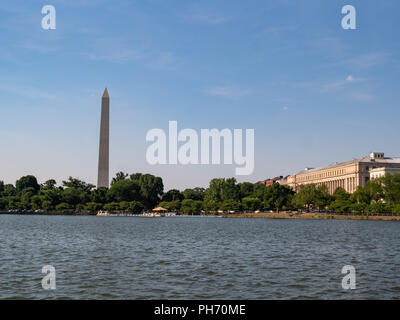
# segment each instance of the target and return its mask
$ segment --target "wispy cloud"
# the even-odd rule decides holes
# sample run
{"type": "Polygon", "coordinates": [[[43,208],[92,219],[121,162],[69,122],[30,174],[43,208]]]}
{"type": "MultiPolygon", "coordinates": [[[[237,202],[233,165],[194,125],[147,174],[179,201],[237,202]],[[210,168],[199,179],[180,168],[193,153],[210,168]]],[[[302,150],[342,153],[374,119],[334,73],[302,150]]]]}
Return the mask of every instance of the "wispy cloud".
{"type": "Polygon", "coordinates": [[[251,93],[251,90],[249,89],[232,86],[218,86],[214,87],[208,87],[205,91],[207,95],[220,97],[222,98],[235,99],[241,98],[247,96],[251,93]]]}
{"type": "Polygon", "coordinates": [[[150,68],[154,69],[165,70],[175,70],[177,67],[177,59],[172,52],[164,52],[160,54],[155,58],[148,64],[150,68]]]}
{"type": "Polygon", "coordinates": [[[352,92],[354,93],[350,94],[350,97],[354,100],[362,102],[368,102],[372,101],[375,97],[372,95],[367,93],[359,92],[352,92]]]}
{"type": "Polygon", "coordinates": [[[287,25],[289,26],[273,26],[266,28],[268,29],[263,30],[263,33],[269,34],[275,36],[277,36],[285,32],[292,32],[296,30],[297,30],[297,26],[291,25],[287,25]]]}
{"type": "Polygon", "coordinates": [[[194,22],[203,23],[211,25],[215,25],[223,23],[228,21],[232,19],[232,17],[228,17],[211,11],[207,11],[203,9],[193,9],[185,18],[190,21],[194,22]]]}
{"type": "Polygon", "coordinates": [[[378,65],[385,64],[393,60],[389,53],[381,52],[371,52],[349,58],[341,60],[336,64],[340,64],[349,65],[351,66],[360,69],[366,69],[374,67],[378,65]]]}
{"type": "Polygon", "coordinates": [[[82,53],[82,55],[92,60],[104,61],[118,63],[130,61],[135,60],[142,58],[144,54],[140,50],[132,48],[126,45],[122,39],[110,38],[97,38],[90,44],[90,48],[82,53]]]}
{"type": "Polygon", "coordinates": [[[27,98],[32,99],[40,99],[51,100],[56,98],[56,94],[48,92],[36,87],[28,85],[22,85],[14,83],[11,83],[7,81],[1,81],[0,84],[0,91],[3,92],[10,94],[27,98]]]}
{"type": "Polygon", "coordinates": [[[355,76],[349,75],[344,79],[342,80],[337,80],[323,85],[321,91],[325,92],[328,91],[340,89],[350,85],[350,84],[361,81],[364,79],[358,78],[353,77],[355,76]]]}

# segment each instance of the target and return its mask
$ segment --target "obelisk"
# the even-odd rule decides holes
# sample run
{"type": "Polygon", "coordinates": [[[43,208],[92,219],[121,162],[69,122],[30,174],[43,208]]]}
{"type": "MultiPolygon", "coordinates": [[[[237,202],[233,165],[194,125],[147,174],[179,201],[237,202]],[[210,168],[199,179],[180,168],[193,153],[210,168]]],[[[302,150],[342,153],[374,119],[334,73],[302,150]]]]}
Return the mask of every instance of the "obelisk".
{"type": "Polygon", "coordinates": [[[106,87],[105,89],[102,98],[101,112],[100,135],[99,151],[98,174],[98,178],[97,187],[109,187],[109,121],[110,105],[110,101],[108,91],[106,87]]]}

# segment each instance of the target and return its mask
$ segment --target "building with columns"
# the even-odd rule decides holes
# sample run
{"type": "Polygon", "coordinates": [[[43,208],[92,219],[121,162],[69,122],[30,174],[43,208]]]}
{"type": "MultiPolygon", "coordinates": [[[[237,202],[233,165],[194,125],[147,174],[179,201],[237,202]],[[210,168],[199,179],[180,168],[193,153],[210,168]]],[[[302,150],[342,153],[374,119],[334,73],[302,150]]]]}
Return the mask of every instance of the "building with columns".
{"type": "Polygon", "coordinates": [[[326,185],[330,194],[333,194],[337,187],[344,188],[347,192],[352,193],[356,190],[358,186],[365,186],[366,182],[371,179],[371,174],[377,171],[393,172],[400,168],[400,158],[395,158],[385,157],[384,153],[376,152],[372,152],[369,157],[365,157],[344,162],[337,162],[325,167],[315,168],[307,168],[294,175],[289,176],[287,179],[287,185],[297,191],[301,185],[312,184],[319,186],[326,185]]]}

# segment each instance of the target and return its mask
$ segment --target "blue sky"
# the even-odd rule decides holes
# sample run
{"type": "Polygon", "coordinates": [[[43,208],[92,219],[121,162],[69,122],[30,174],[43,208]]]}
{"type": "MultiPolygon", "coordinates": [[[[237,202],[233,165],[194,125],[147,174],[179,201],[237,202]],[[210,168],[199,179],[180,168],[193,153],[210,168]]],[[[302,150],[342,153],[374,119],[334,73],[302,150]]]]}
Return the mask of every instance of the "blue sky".
{"type": "Polygon", "coordinates": [[[54,177],[59,182],[71,175],[96,184],[100,106],[100,98],[105,86],[109,89],[111,100],[111,172],[148,172],[163,177],[166,189],[206,186],[212,177],[233,177],[235,165],[207,166],[150,166],[144,157],[149,144],[145,140],[146,132],[153,128],[168,129],[168,120],[178,120],[179,129],[226,128],[255,129],[255,170],[251,176],[237,177],[238,181],[256,181],[274,176],[292,174],[306,167],[314,167],[363,156],[372,151],[383,151],[388,155],[399,156],[400,46],[398,39],[400,3],[396,0],[386,0],[382,3],[368,0],[241,1],[109,0],[57,0],[39,1],[5,0],[0,2],[0,151],[0,179],[10,184],[24,174],[35,174],[40,182],[54,177]],[[357,30],[343,30],[341,26],[341,8],[348,3],[356,7],[357,13],[357,30]],[[42,5],[53,4],[57,11],[57,30],[41,29],[42,5]]]}

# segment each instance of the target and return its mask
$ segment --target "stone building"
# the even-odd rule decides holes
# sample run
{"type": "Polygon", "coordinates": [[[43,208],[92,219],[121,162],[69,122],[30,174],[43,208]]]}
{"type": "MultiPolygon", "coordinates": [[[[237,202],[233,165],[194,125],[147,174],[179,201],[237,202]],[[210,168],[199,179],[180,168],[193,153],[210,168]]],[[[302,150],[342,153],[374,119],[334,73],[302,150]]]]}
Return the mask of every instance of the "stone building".
{"type": "Polygon", "coordinates": [[[385,157],[384,153],[374,152],[369,155],[371,156],[339,163],[337,162],[325,167],[315,168],[308,168],[298,173],[287,178],[287,185],[297,191],[300,185],[313,184],[319,186],[326,185],[330,194],[333,194],[336,188],[340,187],[344,188],[347,192],[352,193],[356,190],[358,186],[365,186],[366,182],[370,179],[372,174],[377,170],[381,173],[382,169],[387,171],[400,169],[400,158],[395,158],[385,157]]]}

